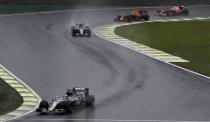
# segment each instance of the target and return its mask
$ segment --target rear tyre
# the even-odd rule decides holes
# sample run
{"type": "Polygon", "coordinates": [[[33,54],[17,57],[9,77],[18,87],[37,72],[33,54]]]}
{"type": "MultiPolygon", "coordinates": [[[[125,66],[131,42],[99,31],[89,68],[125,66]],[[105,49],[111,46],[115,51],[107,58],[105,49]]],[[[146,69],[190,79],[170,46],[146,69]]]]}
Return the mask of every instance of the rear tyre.
{"type": "Polygon", "coordinates": [[[93,95],[89,95],[86,99],[86,106],[89,107],[94,107],[95,103],[95,99],[93,95]]]}

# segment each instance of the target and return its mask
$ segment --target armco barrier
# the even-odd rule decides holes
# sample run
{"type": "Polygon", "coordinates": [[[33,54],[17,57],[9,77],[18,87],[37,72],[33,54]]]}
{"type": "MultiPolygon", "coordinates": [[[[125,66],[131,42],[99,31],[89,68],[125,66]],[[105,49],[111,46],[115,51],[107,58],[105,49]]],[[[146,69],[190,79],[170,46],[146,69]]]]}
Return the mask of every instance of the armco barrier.
{"type": "Polygon", "coordinates": [[[115,6],[149,6],[166,5],[189,5],[206,4],[210,4],[210,0],[0,0],[0,5],[88,5],[93,6],[98,5],[115,6]]]}

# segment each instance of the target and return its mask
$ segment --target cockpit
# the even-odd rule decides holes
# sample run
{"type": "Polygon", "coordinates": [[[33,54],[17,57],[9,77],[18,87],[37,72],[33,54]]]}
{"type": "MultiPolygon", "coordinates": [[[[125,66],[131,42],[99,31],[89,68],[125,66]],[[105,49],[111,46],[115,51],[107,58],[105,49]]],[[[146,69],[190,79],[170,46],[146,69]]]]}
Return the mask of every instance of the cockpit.
{"type": "Polygon", "coordinates": [[[76,27],[79,28],[84,28],[84,24],[76,24],[76,27]]]}

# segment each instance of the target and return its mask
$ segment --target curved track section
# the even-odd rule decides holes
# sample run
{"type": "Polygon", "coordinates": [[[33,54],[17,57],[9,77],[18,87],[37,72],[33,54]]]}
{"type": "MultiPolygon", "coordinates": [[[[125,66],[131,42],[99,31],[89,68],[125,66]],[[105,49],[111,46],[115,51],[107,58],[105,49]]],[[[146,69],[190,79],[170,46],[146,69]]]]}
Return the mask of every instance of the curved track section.
{"type": "MultiPolygon", "coordinates": [[[[90,38],[72,38],[69,33],[70,25],[77,22],[83,22],[88,23],[91,28],[110,23],[117,14],[125,14],[129,12],[129,9],[110,9],[112,10],[88,11],[70,11],[66,12],[38,14],[17,16],[0,16],[0,47],[1,63],[8,68],[24,81],[40,95],[42,99],[51,100],[52,97],[64,94],[64,90],[75,86],[82,87],[89,87],[92,94],[95,94],[96,100],[96,105],[95,109],[87,109],[68,115],[60,116],[50,115],[42,116],[32,113],[24,117],[13,121],[27,122],[32,121],[46,122],[54,120],[55,121],[113,121],[168,120],[210,120],[210,84],[207,79],[179,69],[148,57],[128,49],[104,40],[94,35],[90,38]]],[[[192,7],[190,16],[210,16],[210,7],[192,7]]],[[[151,8],[148,12],[154,13],[157,9],[151,8]]],[[[152,16],[153,19],[161,19],[158,17],[152,16]]]]}
{"type": "Polygon", "coordinates": [[[15,110],[4,115],[1,115],[0,117],[0,121],[6,121],[15,119],[21,116],[23,116],[34,111],[36,107],[37,107],[40,100],[39,96],[27,85],[22,81],[14,75],[4,67],[0,64],[0,78],[4,79],[3,80],[17,91],[23,99],[23,103],[15,110]]]}
{"type": "Polygon", "coordinates": [[[175,56],[167,53],[150,47],[142,44],[139,44],[130,40],[127,39],[119,36],[115,34],[115,28],[122,26],[136,24],[152,22],[158,22],[162,21],[166,22],[168,20],[160,20],[156,21],[145,21],[141,22],[125,23],[117,24],[107,25],[100,27],[100,26],[95,29],[94,31],[96,35],[104,39],[120,45],[126,47],[130,49],[148,56],[156,59],[167,63],[172,62],[190,62],[186,60],[185,60],[180,57],[175,56]]]}

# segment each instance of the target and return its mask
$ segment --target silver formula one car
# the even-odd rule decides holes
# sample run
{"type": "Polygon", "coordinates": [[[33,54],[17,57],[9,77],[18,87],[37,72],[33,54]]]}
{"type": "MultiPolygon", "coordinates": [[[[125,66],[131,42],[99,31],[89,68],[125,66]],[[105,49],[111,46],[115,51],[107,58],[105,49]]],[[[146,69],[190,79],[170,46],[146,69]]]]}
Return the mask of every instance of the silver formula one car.
{"type": "Polygon", "coordinates": [[[81,36],[86,37],[90,37],[91,35],[91,31],[89,27],[84,25],[85,24],[77,24],[74,26],[72,26],[71,30],[73,38],[74,37],[83,37],[81,36]]]}
{"type": "Polygon", "coordinates": [[[87,88],[80,88],[76,87],[72,89],[68,89],[65,96],[54,98],[52,101],[52,103],[48,103],[48,102],[44,100],[40,102],[39,106],[36,110],[37,113],[43,114],[50,113],[61,114],[70,113],[77,109],[80,109],[84,107],[93,107],[95,103],[95,99],[93,95],[89,95],[89,89],[87,88]]]}

